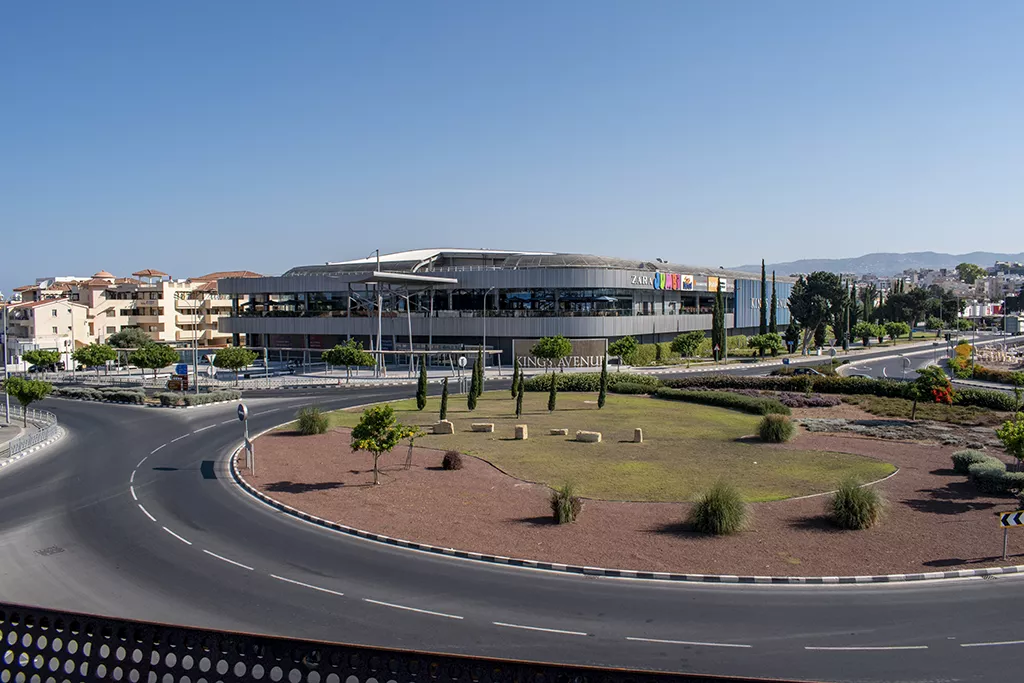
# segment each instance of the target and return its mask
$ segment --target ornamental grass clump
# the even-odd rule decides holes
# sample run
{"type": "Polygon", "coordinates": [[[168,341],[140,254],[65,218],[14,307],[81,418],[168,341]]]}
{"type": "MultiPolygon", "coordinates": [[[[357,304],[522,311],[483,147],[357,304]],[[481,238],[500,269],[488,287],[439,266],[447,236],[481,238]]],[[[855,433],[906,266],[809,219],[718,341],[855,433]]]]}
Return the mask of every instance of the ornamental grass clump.
{"type": "Polygon", "coordinates": [[[748,516],[747,507],[736,488],[725,482],[719,482],[702,494],[692,509],[689,518],[689,523],[698,532],[715,535],[726,535],[736,533],[745,527],[748,516]]]}
{"type": "Polygon", "coordinates": [[[297,415],[299,433],[303,435],[311,435],[324,434],[328,429],[328,417],[316,406],[308,406],[300,409],[297,415]]]}
{"type": "Polygon", "coordinates": [[[442,470],[459,470],[463,468],[463,460],[461,455],[458,451],[450,450],[445,453],[442,462],[442,470]]]}
{"type": "Polygon", "coordinates": [[[567,483],[552,492],[550,502],[552,510],[554,522],[557,524],[565,524],[574,522],[581,511],[583,503],[581,498],[576,495],[576,486],[570,483],[567,483]]]}
{"type": "Polygon", "coordinates": [[[838,490],[827,500],[826,509],[828,515],[839,528],[849,530],[861,530],[870,528],[878,523],[885,508],[885,503],[878,491],[870,487],[862,487],[854,480],[846,480],[840,484],[838,490]]]}
{"type": "Polygon", "coordinates": [[[770,414],[763,417],[758,428],[759,435],[762,440],[769,443],[782,443],[790,440],[794,433],[795,429],[793,424],[787,416],[776,414],[770,414]]]}

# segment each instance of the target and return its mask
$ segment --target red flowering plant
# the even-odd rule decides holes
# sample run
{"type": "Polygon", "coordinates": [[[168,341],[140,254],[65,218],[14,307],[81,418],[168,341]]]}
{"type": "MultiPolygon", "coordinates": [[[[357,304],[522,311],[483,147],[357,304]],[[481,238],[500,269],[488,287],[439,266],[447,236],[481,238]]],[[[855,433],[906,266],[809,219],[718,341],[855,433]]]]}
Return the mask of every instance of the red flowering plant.
{"type": "Polygon", "coordinates": [[[918,371],[919,375],[915,383],[921,394],[931,396],[936,403],[952,405],[954,397],[954,391],[949,378],[941,368],[933,365],[922,369],[918,371]]]}

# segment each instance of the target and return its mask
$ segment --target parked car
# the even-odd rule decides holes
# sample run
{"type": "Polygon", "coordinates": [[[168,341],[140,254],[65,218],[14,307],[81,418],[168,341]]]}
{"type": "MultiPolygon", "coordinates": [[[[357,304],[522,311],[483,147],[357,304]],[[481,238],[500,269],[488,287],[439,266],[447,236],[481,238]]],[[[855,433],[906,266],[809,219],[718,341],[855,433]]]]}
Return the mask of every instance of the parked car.
{"type": "Polygon", "coordinates": [[[798,368],[793,371],[793,375],[810,375],[823,376],[823,374],[817,371],[812,368],[798,368]]]}

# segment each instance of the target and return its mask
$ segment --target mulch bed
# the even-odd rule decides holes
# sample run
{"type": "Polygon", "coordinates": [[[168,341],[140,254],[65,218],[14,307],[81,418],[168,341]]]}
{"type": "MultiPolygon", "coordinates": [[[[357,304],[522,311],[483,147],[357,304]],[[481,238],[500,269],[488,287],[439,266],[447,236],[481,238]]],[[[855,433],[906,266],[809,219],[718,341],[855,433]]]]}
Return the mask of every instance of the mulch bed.
{"type": "Polygon", "coordinates": [[[464,456],[462,471],[441,470],[442,450],[414,448],[411,469],[403,469],[409,447],[403,445],[383,458],[382,486],[372,486],[371,456],[349,450],[349,429],[336,429],[324,435],[304,437],[287,432],[273,432],[259,438],[260,475],[249,480],[263,491],[289,505],[347,525],[400,538],[483,553],[556,562],[624,569],[719,574],[799,576],[904,573],[1024,563],[1024,531],[1011,531],[1009,560],[1001,561],[1002,535],[995,512],[1016,509],[1015,498],[982,496],[965,477],[952,473],[950,457],[955,448],[841,435],[800,433],[789,446],[866,455],[896,464],[901,471],[878,486],[890,504],[880,527],[854,532],[835,530],[823,515],[824,497],[753,504],[750,528],[733,537],[717,538],[698,535],[684,526],[689,504],[587,501],[576,524],[552,525],[548,488],[509,477],[482,460],[464,456]]]}

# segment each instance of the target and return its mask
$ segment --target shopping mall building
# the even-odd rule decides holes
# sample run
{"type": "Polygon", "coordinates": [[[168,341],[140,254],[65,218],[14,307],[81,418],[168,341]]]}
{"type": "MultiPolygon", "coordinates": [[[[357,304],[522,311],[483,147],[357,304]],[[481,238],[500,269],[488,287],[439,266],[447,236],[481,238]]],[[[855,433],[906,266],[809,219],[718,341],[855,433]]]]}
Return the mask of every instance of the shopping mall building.
{"type": "MultiPolygon", "coordinates": [[[[580,350],[569,364],[590,364],[596,348],[629,334],[642,343],[670,340],[682,331],[711,330],[715,291],[722,282],[729,333],[756,334],[760,309],[760,274],[680,265],[657,260],[653,262],[578,254],[459,249],[423,249],[343,262],[295,267],[279,277],[229,278],[218,280],[218,292],[232,298],[232,314],[219,319],[220,332],[245,336],[247,346],[270,348],[272,358],[289,357],[315,361],[321,351],[354,337],[368,349],[381,349],[389,356],[409,349],[410,337],[413,351],[477,349],[482,344],[500,352],[500,363],[509,365],[514,345],[518,356],[537,338],[560,334],[573,340],[580,350]]],[[[793,278],[777,278],[778,325],[789,323],[787,303],[793,278]]]]}

